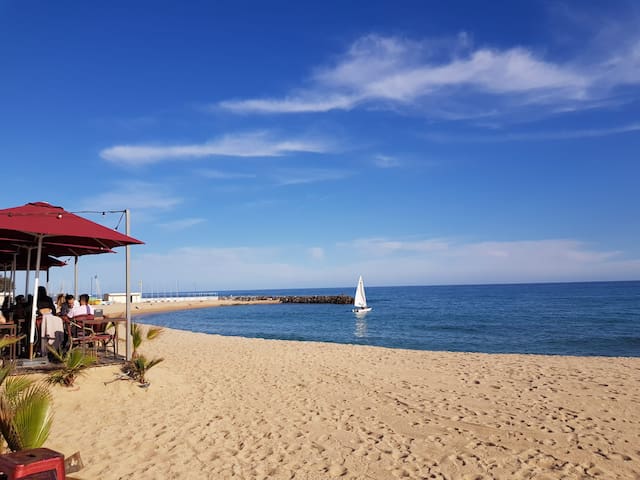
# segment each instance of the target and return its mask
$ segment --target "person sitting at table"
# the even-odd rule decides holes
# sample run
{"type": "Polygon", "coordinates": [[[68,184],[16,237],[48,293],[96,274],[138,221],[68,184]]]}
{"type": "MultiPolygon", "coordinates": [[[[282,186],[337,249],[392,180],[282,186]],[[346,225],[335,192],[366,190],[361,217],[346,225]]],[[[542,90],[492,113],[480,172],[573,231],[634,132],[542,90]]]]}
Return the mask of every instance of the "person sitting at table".
{"type": "Polygon", "coordinates": [[[83,294],[79,296],[79,304],[73,306],[73,308],[67,313],[67,317],[71,319],[72,318],[82,315],[93,315],[94,313],[93,307],[89,303],[89,294],[83,294]]]}
{"type": "Polygon", "coordinates": [[[65,301],[62,304],[59,310],[60,317],[61,316],[68,316],[68,314],[73,308],[75,304],[75,298],[72,294],[68,294],[64,297],[65,301]]]}
{"type": "Polygon", "coordinates": [[[63,293],[59,293],[57,296],[55,303],[57,312],[60,313],[63,303],[64,305],[65,300],[65,296],[63,293]]]}
{"type": "Polygon", "coordinates": [[[51,314],[56,315],[56,308],[55,304],[50,296],[48,296],[47,291],[45,286],[38,286],[37,304],[37,308],[38,312],[42,315],[47,314],[51,314]]]}
{"type": "Polygon", "coordinates": [[[14,305],[12,307],[13,316],[14,320],[18,320],[22,319],[22,320],[26,318],[26,311],[25,313],[26,304],[24,294],[16,296],[14,305]]]}
{"type": "Polygon", "coordinates": [[[46,287],[40,285],[38,288],[37,309],[42,317],[41,324],[41,352],[43,357],[49,354],[48,345],[59,351],[64,342],[64,329],[62,319],[56,315],[56,307],[51,297],[47,295],[46,287]]]}
{"type": "Polygon", "coordinates": [[[2,315],[6,318],[9,318],[11,310],[11,302],[10,304],[11,297],[8,295],[6,295],[3,301],[1,311],[2,315]]]}

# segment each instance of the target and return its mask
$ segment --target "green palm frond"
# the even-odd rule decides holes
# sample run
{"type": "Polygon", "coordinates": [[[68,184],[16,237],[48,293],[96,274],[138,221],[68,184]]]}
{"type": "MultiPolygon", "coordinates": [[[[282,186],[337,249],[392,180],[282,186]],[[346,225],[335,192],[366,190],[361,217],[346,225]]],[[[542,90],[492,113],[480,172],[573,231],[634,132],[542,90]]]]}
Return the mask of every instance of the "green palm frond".
{"type": "Polygon", "coordinates": [[[165,360],[163,359],[165,358],[157,358],[152,360],[151,360],[147,363],[146,368],[146,370],[148,370],[165,360]]]}
{"type": "Polygon", "coordinates": [[[51,394],[46,386],[42,384],[33,384],[24,393],[15,407],[15,412],[13,420],[13,424],[19,438],[19,444],[9,444],[9,448],[13,450],[19,450],[37,448],[41,447],[47,439],[51,429],[53,418],[51,394]]]}
{"type": "Polygon", "coordinates": [[[131,332],[133,348],[134,355],[135,353],[142,343],[143,338],[142,335],[142,331],[140,327],[137,323],[132,323],[131,328],[131,332]]]}
{"type": "Polygon", "coordinates": [[[140,325],[136,323],[132,323],[131,328],[131,334],[133,347],[133,351],[132,356],[134,357],[138,356],[137,351],[141,345],[144,340],[153,340],[159,336],[164,332],[164,329],[160,327],[151,327],[146,330],[146,335],[145,333],[140,325]]]}
{"type": "Polygon", "coordinates": [[[159,336],[164,332],[164,329],[160,327],[150,327],[147,331],[146,339],[149,340],[153,340],[159,336]]]}
{"type": "Polygon", "coordinates": [[[0,385],[2,385],[6,379],[7,379],[14,369],[14,365],[12,364],[6,364],[1,367],[0,368],[0,385]]]}
{"type": "Polygon", "coordinates": [[[49,348],[50,352],[61,362],[62,367],[48,376],[46,381],[51,384],[61,384],[67,386],[72,386],[78,376],[85,374],[87,368],[95,364],[98,359],[94,356],[83,352],[81,348],[72,349],[63,354],[50,347],[49,348]]]}
{"type": "Polygon", "coordinates": [[[1,349],[16,343],[21,340],[25,336],[17,337],[12,337],[6,336],[1,338],[0,339],[0,349],[1,349]]]}
{"type": "Polygon", "coordinates": [[[158,364],[164,360],[163,358],[159,358],[148,360],[143,355],[139,355],[132,359],[124,368],[125,373],[135,380],[136,380],[143,384],[146,383],[146,374],[148,370],[158,364]]]}
{"type": "Polygon", "coordinates": [[[4,390],[3,395],[8,401],[13,402],[24,392],[35,383],[35,381],[25,376],[8,377],[4,384],[4,390]]]}
{"type": "Polygon", "coordinates": [[[13,405],[3,396],[0,396],[0,432],[5,440],[10,450],[16,451],[12,448],[20,444],[20,438],[13,422],[13,419],[15,414],[13,405]]]}

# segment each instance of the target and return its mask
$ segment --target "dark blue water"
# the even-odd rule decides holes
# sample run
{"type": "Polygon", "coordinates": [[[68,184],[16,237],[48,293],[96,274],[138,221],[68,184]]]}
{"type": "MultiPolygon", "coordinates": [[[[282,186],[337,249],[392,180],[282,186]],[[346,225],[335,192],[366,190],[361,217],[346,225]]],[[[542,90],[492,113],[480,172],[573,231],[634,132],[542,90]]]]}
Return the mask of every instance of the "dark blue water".
{"type": "MultiPolygon", "coordinates": [[[[202,309],[147,315],[140,319],[145,323],[192,331],[234,336],[357,344],[423,350],[499,353],[527,353],[595,356],[640,356],[640,282],[600,282],[588,283],[451,286],[367,287],[367,298],[374,311],[362,316],[355,316],[348,305],[314,305],[292,304],[239,306],[202,309]]],[[[353,294],[352,289],[316,289],[220,292],[221,295],[311,295],[353,294]]]]}

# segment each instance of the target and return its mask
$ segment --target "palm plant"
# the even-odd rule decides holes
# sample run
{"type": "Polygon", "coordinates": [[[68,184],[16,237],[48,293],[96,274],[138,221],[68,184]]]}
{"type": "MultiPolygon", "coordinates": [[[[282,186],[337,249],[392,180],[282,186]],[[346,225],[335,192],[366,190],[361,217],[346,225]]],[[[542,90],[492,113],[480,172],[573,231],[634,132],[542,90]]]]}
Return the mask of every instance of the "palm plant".
{"type": "Polygon", "coordinates": [[[80,348],[71,349],[62,354],[49,346],[50,351],[57,360],[62,363],[62,368],[48,375],[47,382],[51,384],[60,384],[69,387],[73,385],[77,377],[86,374],[86,369],[96,363],[97,359],[95,356],[86,353],[80,348]]]}
{"type": "Polygon", "coordinates": [[[25,376],[8,377],[13,370],[14,366],[10,364],[0,367],[0,431],[11,451],[17,451],[41,447],[47,439],[49,435],[53,419],[51,394],[46,384],[38,383],[25,376]]]}
{"type": "Polygon", "coordinates": [[[131,331],[132,341],[133,347],[132,358],[135,358],[138,354],[137,352],[143,341],[144,340],[152,340],[156,338],[163,333],[163,329],[159,327],[151,327],[146,330],[146,335],[140,325],[136,323],[132,323],[131,327],[131,331]]]}
{"type": "Polygon", "coordinates": [[[144,386],[148,386],[146,379],[146,374],[148,370],[163,361],[163,357],[149,360],[138,352],[141,345],[145,340],[149,341],[158,337],[164,330],[159,327],[150,327],[144,331],[139,324],[133,323],[131,326],[131,332],[133,348],[132,359],[121,368],[123,372],[132,379],[137,381],[144,386]]]}
{"type": "Polygon", "coordinates": [[[143,385],[147,385],[146,374],[149,369],[163,361],[163,358],[159,358],[148,360],[142,355],[138,355],[129,362],[124,368],[125,373],[130,377],[143,385]]]}

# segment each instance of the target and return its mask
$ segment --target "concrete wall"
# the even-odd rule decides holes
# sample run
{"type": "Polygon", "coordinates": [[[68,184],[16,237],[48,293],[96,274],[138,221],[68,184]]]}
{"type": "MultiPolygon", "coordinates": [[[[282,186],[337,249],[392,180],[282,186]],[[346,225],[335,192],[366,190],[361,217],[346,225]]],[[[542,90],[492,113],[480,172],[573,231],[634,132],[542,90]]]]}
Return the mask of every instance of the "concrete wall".
{"type": "MultiPolygon", "coordinates": [[[[107,302],[116,303],[126,303],[126,293],[107,293],[103,295],[103,301],[107,302]]],[[[131,303],[137,303],[142,301],[142,294],[138,292],[131,292],[131,303]]]]}

